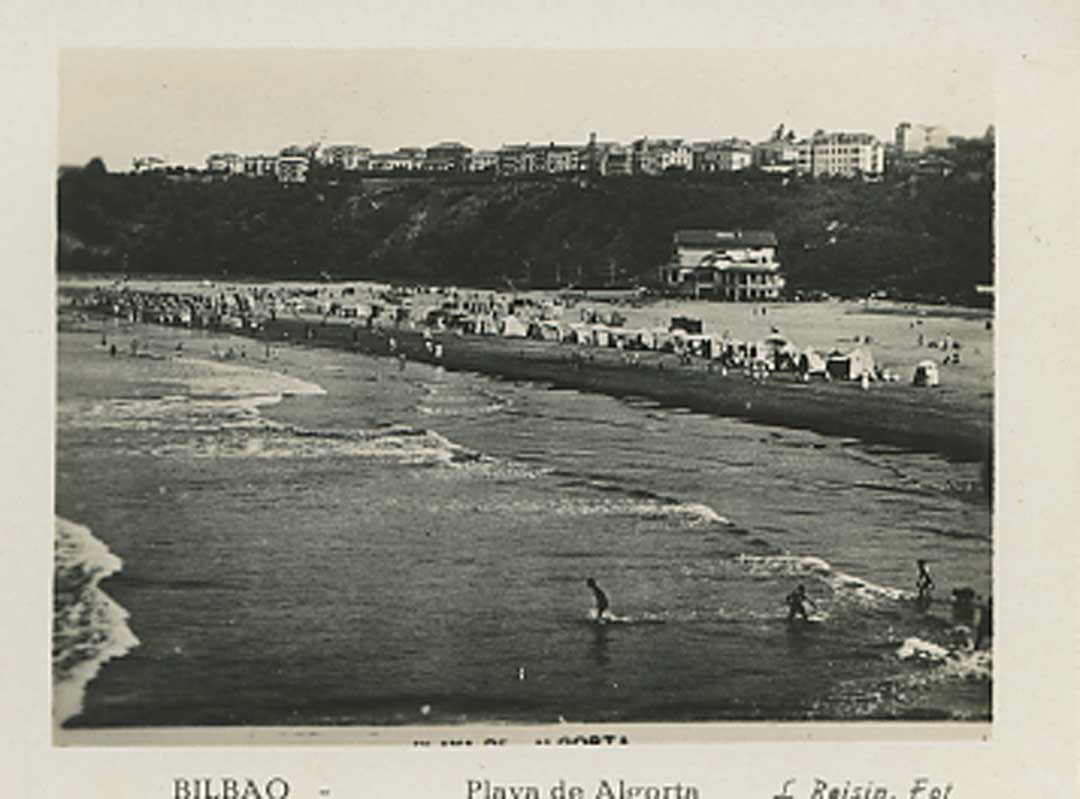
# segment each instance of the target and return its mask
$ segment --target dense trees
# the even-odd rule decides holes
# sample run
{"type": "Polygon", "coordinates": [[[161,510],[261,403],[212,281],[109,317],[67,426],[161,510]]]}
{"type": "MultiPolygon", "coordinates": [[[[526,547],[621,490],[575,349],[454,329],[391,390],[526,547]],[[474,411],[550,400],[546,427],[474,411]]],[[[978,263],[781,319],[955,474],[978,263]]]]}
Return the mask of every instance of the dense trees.
{"type": "Polygon", "coordinates": [[[213,276],[294,277],[380,278],[410,281],[529,286],[622,284],[649,281],[670,255],[673,231],[683,227],[764,228],[776,231],[790,288],[854,295],[883,290],[902,297],[968,299],[974,283],[992,282],[992,179],[985,151],[969,157],[969,166],[946,178],[928,177],[871,183],[788,179],[753,173],[595,179],[358,178],[319,171],[308,185],[283,186],[270,179],[204,180],[197,176],[109,175],[92,163],[59,178],[60,269],[213,276]]]}

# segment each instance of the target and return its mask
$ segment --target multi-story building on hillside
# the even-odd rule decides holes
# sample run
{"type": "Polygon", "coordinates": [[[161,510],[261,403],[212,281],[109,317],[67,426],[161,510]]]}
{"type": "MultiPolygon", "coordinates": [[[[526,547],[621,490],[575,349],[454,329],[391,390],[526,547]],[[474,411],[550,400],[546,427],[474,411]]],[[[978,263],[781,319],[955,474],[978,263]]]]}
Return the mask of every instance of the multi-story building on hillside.
{"type": "Polygon", "coordinates": [[[899,155],[918,154],[931,149],[944,149],[949,147],[949,133],[947,129],[941,126],[930,126],[919,124],[912,124],[905,121],[897,125],[895,132],[895,145],[899,155]]]}
{"type": "Polygon", "coordinates": [[[583,157],[585,148],[574,145],[563,145],[552,142],[547,145],[516,144],[504,145],[497,152],[499,173],[505,175],[537,174],[541,173],[552,174],[560,174],[580,171],[583,166],[583,157]]]}
{"type": "Polygon", "coordinates": [[[497,152],[497,169],[500,175],[514,175],[525,174],[532,171],[533,159],[530,153],[530,144],[504,144],[497,152]]]}
{"type": "Polygon", "coordinates": [[[597,141],[595,134],[591,134],[588,143],[580,150],[579,161],[579,168],[584,171],[599,175],[627,175],[632,173],[632,153],[629,148],[617,142],[611,141],[597,141]]]}
{"type": "Polygon", "coordinates": [[[371,156],[371,150],[367,147],[350,144],[328,145],[320,150],[318,160],[324,165],[348,171],[366,171],[369,167],[371,156]]]}
{"type": "Polygon", "coordinates": [[[748,168],[752,163],[752,145],[747,141],[734,138],[724,140],[700,142],[695,144],[692,149],[693,157],[693,170],[701,172],[734,172],[748,168]]]}
{"type": "Polygon", "coordinates": [[[799,163],[799,147],[794,135],[790,137],[773,138],[754,145],[754,164],[760,171],[781,174],[788,174],[796,171],[799,163]]]}
{"type": "Polygon", "coordinates": [[[207,157],[206,162],[207,171],[212,173],[228,175],[240,175],[244,174],[244,157],[235,153],[214,153],[207,157]]]}
{"type": "Polygon", "coordinates": [[[497,170],[499,162],[499,156],[496,151],[488,150],[478,150],[469,154],[466,161],[466,167],[469,172],[493,172],[497,170]]]}
{"type": "Polygon", "coordinates": [[[850,178],[859,177],[870,179],[879,178],[884,172],[884,148],[881,142],[871,134],[863,133],[817,131],[813,136],[798,143],[798,156],[797,171],[801,174],[817,177],[837,176],[850,178]]]}
{"type": "Polygon", "coordinates": [[[278,181],[282,183],[303,183],[307,181],[307,176],[311,163],[308,157],[301,155],[284,155],[277,158],[276,173],[278,181]]]}
{"type": "Polygon", "coordinates": [[[248,177],[259,177],[276,176],[278,156],[260,155],[244,156],[244,174],[248,177]]]}
{"type": "Polygon", "coordinates": [[[631,145],[633,160],[633,173],[638,174],[658,175],[671,170],[690,171],[693,167],[693,152],[691,146],[682,139],[650,139],[646,137],[635,141],[631,145]]]}
{"type": "Polygon", "coordinates": [[[583,163],[584,149],[576,145],[558,145],[553,142],[544,150],[544,171],[550,174],[562,174],[580,171],[583,163]]]}
{"type": "Polygon", "coordinates": [[[458,142],[442,142],[426,149],[425,155],[424,168],[430,171],[445,172],[465,172],[468,166],[469,156],[472,152],[471,148],[458,142]]]}
{"type": "Polygon", "coordinates": [[[402,147],[390,153],[379,153],[371,155],[368,170],[379,172],[410,172],[422,169],[425,161],[425,152],[422,148],[402,147]]]}
{"type": "Polygon", "coordinates": [[[630,148],[620,144],[614,143],[604,148],[600,162],[600,175],[627,176],[633,174],[633,153],[630,148]]]}
{"type": "Polygon", "coordinates": [[[764,301],[778,299],[785,283],[776,254],[778,242],[772,230],[678,230],[674,237],[674,251],[670,262],[660,268],[661,283],[665,289],[698,298],[709,298],[728,301],[764,301]]]}

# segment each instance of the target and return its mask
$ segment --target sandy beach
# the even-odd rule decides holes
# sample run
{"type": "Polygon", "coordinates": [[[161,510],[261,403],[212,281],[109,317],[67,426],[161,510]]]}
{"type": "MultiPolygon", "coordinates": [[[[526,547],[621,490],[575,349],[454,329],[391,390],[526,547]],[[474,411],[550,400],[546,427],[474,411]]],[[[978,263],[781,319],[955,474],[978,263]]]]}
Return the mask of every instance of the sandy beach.
{"type": "MultiPolygon", "coordinates": [[[[948,372],[948,387],[923,390],[904,384],[875,384],[866,392],[855,383],[799,382],[794,375],[775,374],[765,381],[753,380],[736,371],[725,375],[699,358],[685,366],[672,354],[642,352],[637,365],[627,365],[620,351],[527,340],[441,334],[432,339],[444,345],[439,364],[447,368],[606,394],[617,397],[640,397],[701,412],[799,428],[881,444],[941,453],[960,460],[985,462],[992,450],[992,388],[985,367],[993,362],[986,347],[977,354],[984,363],[948,372]]],[[[436,362],[421,333],[405,329],[368,331],[347,324],[309,320],[278,320],[266,323],[260,338],[350,349],[369,354],[391,356],[390,338],[395,340],[395,352],[417,361],[436,362]]],[[[871,329],[896,320],[871,316],[860,327],[871,329]]],[[[883,347],[885,355],[896,352],[900,347],[883,347]]]]}

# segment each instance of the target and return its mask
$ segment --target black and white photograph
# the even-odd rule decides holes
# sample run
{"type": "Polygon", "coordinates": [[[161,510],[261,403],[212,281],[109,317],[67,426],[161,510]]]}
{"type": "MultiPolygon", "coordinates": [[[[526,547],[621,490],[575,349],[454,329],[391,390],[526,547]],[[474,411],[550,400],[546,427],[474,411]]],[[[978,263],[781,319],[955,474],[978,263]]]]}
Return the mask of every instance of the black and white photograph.
{"type": "Polygon", "coordinates": [[[0,318],[0,586],[6,610],[0,671],[0,772],[6,795],[93,799],[955,799],[1074,795],[1077,784],[1077,426],[1075,422],[1080,170],[1075,146],[1080,8],[1039,0],[1017,8],[970,0],[947,4],[632,2],[287,3],[11,0],[0,13],[5,301],[0,318]]]}
{"type": "Polygon", "coordinates": [[[128,729],[305,727],[375,729],[658,723],[692,730],[702,722],[990,722],[994,717],[995,95],[993,59],[984,51],[854,50],[287,50],[66,48],[58,56],[55,480],[51,719],[58,739],[128,729]]]}

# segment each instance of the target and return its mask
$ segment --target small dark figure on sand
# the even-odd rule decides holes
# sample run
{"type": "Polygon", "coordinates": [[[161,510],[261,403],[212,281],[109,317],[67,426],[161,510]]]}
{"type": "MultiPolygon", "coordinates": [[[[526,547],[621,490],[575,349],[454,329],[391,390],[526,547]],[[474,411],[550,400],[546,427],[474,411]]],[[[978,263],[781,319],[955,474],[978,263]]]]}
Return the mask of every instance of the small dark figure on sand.
{"type": "Polygon", "coordinates": [[[600,588],[592,577],[586,578],[586,584],[593,592],[596,604],[596,614],[595,618],[597,622],[603,621],[608,611],[609,603],[606,593],[600,588]]]}
{"type": "Polygon", "coordinates": [[[958,624],[965,624],[970,626],[974,624],[975,614],[975,601],[976,595],[974,589],[967,587],[953,589],[953,621],[958,624]]]}
{"type": "Polygon", "coordinates": [[[115,344],[111,344],[109,351],[111,357],[116,359],[117,355],[117,348],[115,344]]]}
{"type": "Polygon", "coordinates": [[[918,559],[917,564],[918,573],[917,575],[916,586],[918,594],[918,600],[925,602],[931,598],[931,594],[935,586],[934,581],[927,568],[927,561],[923,559],[918,559]]]}
{"type": "Polygon", "coordinates": [[[807,603],[814,607],[815,612],[817,608],[815,604],[808,596],[804,585],[800,584],[794,591],[787,595],[785,601],[789,609],[788,620],[791,621],[795,620],[797,616],[801,616],[804,621],[809,621],[809,615],[806,608],[807,603]]]}
{"type": "Polygon", "coordinates": [[[979,621],[974,644],[976,650],[981,648],[984,642],[989,641],[992,637],[992,597],[989,597],[982,611],[979,621]]]}

